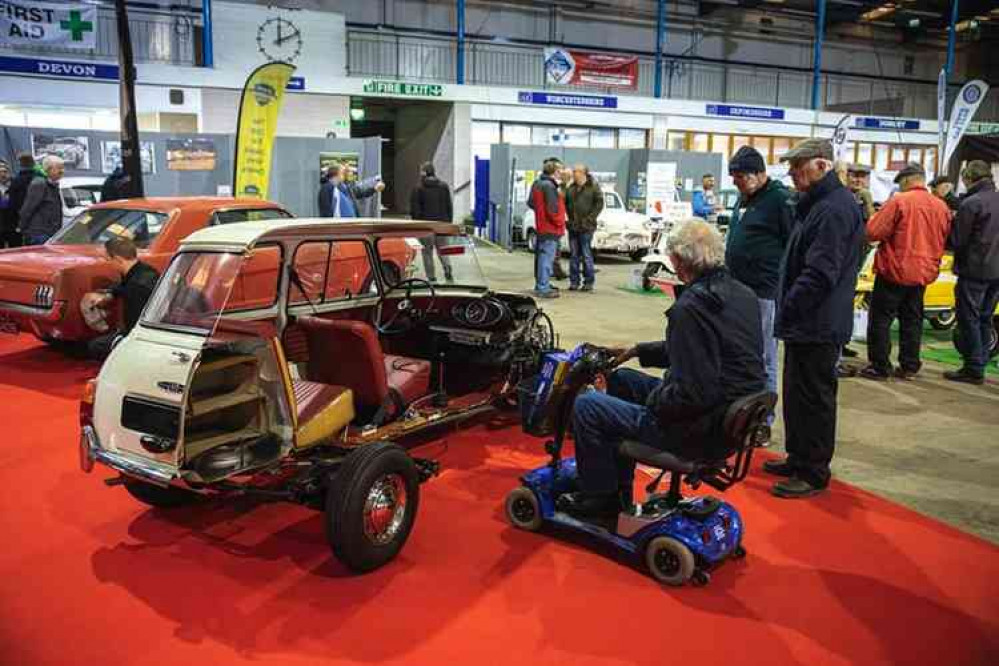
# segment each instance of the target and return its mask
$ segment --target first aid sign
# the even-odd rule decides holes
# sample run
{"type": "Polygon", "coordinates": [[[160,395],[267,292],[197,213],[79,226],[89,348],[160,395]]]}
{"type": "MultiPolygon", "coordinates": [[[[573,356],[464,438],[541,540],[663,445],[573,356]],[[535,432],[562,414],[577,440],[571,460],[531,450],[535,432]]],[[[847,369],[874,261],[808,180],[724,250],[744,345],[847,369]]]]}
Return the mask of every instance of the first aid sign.
{"type": "Polygon", "coordinates": [[[97,5],[45,3],[28,0],[0,0],[0,44],[11,47],[48,46],[86,50],[96,48],[97,16],[97,5]]]}

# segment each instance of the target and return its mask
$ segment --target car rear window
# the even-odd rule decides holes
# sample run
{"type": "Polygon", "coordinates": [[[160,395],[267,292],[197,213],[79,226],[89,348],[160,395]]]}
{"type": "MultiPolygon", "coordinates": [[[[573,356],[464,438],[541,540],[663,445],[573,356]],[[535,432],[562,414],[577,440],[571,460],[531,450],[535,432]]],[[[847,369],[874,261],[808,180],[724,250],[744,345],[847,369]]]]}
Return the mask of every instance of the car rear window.
{"type": "Polygon", "coordinates": [[[81,245],[100,244],[114,237],[124,237],[133,240],[138,248],[146,248],[165,226],[168,217],[166,213],[128,209],[103,208],[105,209],[89,209],[79,215],[56,235],[50,242],[54,244],[81,245]]]}
{"type": "Polygon", "coordinates": [[[216,212],[214,216],[213,224],[222,225],[242,222],[291,218],[290,214],[283,210],[277,209],[238,209],[216,212]]]}

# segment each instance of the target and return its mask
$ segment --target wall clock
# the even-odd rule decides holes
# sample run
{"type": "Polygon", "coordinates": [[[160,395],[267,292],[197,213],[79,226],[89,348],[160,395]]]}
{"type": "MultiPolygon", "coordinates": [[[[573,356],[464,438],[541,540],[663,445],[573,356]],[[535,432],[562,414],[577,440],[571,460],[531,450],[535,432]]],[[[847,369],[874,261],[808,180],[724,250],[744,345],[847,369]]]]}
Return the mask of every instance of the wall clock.
{"type": "Polygon", "coordinates": [[[301,32],[299,28],[289,20],[279,17],[266,19],[258,28],[256,40],[258,45],[258,49],[264,57],[271,61],[293,63],[301,54],[303,43],[301,32]]]}

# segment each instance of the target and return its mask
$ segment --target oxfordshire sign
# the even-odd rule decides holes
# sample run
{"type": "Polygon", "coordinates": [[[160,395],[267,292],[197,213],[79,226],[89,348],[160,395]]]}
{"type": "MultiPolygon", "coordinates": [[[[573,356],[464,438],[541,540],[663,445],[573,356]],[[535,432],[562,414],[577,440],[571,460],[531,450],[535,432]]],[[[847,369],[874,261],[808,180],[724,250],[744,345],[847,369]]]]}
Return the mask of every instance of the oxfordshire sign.
{"type": "Polygon", "coordinates": [[[618,97],[606,96],[583,95],[567,93],[554,93],[522,91],[518,95],[518,101],[523,104],[580,108],[609,109],[618,108],[618,97]]]}
{"type": "Polygon", "coordinates": [[[117,81],[119,77],[119,69],[117,65],[90,63],[84,63],[62,60],[23,58],[0,56],[0,72],[5,72],[21,74],[56,76],[68,78],[117,81]]]}
{"type": "Polygon", "coordinates": [[[436,84],[427,84],[392,81],[370,80],[364,83],[363,92],[367,94],[381,94],[401,96],[428,97],[442,97],[444,92],[444,86],[436,84]]]}
{"type": "Polygon", "coordinates": [[[711,115],[755,119],[763,119],[780,120],[785,118],[785,114],[784,109],[778,108],[712,104],[711,104],[706,105],[706,114],[711,115]]]}
{"type": "Polygon", "coordinates": [[[96,48],[98,10],[96,4],[70,4],[38,2],[30,0],[0,0],[0,45],[16,48],[44,46],[74,49],[91,50],[96,48]]]}

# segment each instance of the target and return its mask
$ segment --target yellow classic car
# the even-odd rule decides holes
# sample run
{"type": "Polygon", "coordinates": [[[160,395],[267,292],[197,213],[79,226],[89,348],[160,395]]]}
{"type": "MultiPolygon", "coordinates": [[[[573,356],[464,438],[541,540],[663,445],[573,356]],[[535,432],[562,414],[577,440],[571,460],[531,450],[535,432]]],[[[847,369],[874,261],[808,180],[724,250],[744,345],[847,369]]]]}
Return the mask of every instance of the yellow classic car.
{"type": "MultiPolygon", "coordinates": [[[[948,252],[941,260],[940,273],[936,281],[927,286],[924,296],[924,316],[934,329],[941,330],[953,329],[954,343],[960,349],[959,333],[956,326],[955,297],[955,288],[957,277],[952,271],[953,265],[953,256],[948,252]]],[[[873,248],[868,254],[858,277],[855,300],[855,309],[868,309],[875,279],[874,262],[875,252],[873,248]]],[[[988,342],[990,358],[999,355],[999,308],[997,308],[993,321],[992,337],[988,342]]]]}

